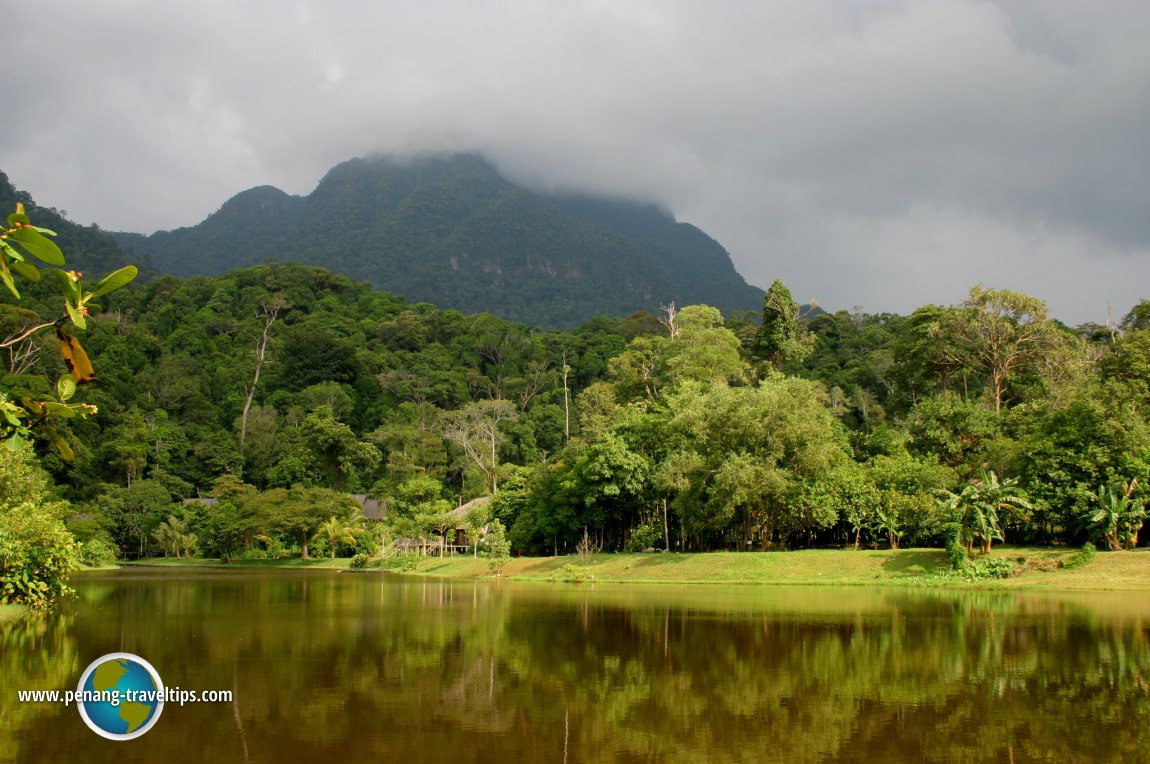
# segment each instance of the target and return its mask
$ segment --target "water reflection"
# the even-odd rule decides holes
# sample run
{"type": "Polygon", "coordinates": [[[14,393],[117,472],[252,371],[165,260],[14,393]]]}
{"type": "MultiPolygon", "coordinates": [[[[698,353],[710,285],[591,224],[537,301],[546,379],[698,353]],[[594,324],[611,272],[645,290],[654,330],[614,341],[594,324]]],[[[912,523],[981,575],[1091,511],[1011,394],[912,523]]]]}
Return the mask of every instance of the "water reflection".
{"type": "Polygon", "coordinates": [[[120,573],[81,579],[73,605],[34,624],[2,625],[0,760],[181,761],[253,761],[551,762],[972,761],[1150,761],[1140,725],[1150,711],[1150,607],[1142,595],[1072,595],[831,588],[587,586],[415,580],[371,574],[331,574],[310,572],[263,574],[120,573]],[[16,690],[72,688],[85,665],[102,653],[134,651],[153,663],[170,687],[234,690],[232,704],[169,706],[157,727],[136,742],[115,744],[92,735],[70,708],[15,703],[16,690]]]}

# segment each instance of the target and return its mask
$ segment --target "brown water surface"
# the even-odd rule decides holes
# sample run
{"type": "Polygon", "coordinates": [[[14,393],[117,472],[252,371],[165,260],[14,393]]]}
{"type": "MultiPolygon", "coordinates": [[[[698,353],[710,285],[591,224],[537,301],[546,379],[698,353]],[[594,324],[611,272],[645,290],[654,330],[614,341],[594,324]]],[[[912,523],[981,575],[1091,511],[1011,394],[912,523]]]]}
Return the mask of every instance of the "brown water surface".
{"type": "Polygon", "coordinates": [[[89,762],[453,762],[474,762],[1059,761],[1150,761],[1150,601],[1144,594],[964,592],[890,588],[652,586],[440,581],[371,573],[126,571],[77,578],[77,599],[43,620],[0,626],[0,761],[89,762]],[[74,689],[84,667],[104,653],[135,652],[154,665],[169,688],[233,691],[232,703],[167,704],[154,728],[138,740],[112,743],[91,733],[72,706],[17,702],[18,689],[74,689]]]}

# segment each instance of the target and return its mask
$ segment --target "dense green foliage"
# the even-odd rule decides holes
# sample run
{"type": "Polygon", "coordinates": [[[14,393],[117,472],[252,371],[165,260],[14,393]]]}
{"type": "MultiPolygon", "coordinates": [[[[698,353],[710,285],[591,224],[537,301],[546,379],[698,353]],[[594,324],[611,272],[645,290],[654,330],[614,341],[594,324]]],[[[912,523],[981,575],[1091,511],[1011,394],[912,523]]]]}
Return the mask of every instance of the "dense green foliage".
{"type": "Polygon", "coordinates": [[[26,448],[15,451],[0,447],[0,604],[23,604],[38,609],[45,608],[58,597],[68,591],[67,578],[80,561],[80,548],[64,525],[64,518],[71,513],[68,505],[54,496],[48,479],[35,464],[32,454],[26,448]]]}
{"type": "MultiPolygon", "coordinates": [[[[0,283],[12,299],[21,300],[21,289],[38,286],[45,281],[41,265],[56,266],[46,274],[64,300],[54,316],[38,315],[31,310],[14,307],[0,313],[0,349],[8,352],[10,373],[16,373],[27,363],[45,334],[51,329],[66,372],[59,376],[50,392],[28,390],[26,395],[15,393],[6,386],[0,387],[0,445],[17,452],[35,430],[51,439],[61,457],[67,460],[72,458],[72,447],[59,434],[57,426],[60,421],[85,417],[96,412],[92,405],[70,402],[80,385],[95,380],[95,372],[87,353],[74,331],[86,329],[89,312],[100,308],[94,300],[124,287],[138,276],[137,266],[125,266],[107,275],[91,287],[86,284],[82,273],[75,270],[64,270],[65,256],[53,239],[58,234],[53,230],[34,225],[23,202],[18,200],[0,228],[0,283]]],[[[6,179],[0,174],[0,186],[6,185],[6,179]]]]}
{"type": "MultiPolygon", "coordinates": [[[[73,448],[59,430],[70,421],[80,421],[96,413],[93,404],[72,402],[79,386],[95,380],[95,369],[75,332],[87,329],[89,312],[100,309],[94,300],[127,286],[139,274],[136,266],[123,266],[88,287],[81,272],[65,269],[65,256],[53,239],[57,232],[33,224],[23,201],[18,199],[0,227],[0,282],[10,300],[22,300],[21,290],[45,282],[42,266],[55,266],[46,272],[63,299],[41,313],[15,306],[0,315],[10,325],[0,337],[0,348],[8,353],[9,372],[0,383],[0,604],[20,604],[43,610],[68,591],[67,578],[80,561],[80,547],[63,522],[72,513],[66,503],[56,501],[27,444],[36,435],[51,443],[56,457],[68,461],[74,457],[73,448]],[[8,384],[10,376],[18,376],[22,366],[43,347],[42,338],[52,329],[59,361],[66,367],[49,387],[42,378],[40,388],[8,384]]],[[[101,557],[99,546],[90,550],[90,557],[101,557]]],[[[7,179],[0,175],[0,186],[7,186],[7,179]]]]}
{"type": "MultiPolygon", "coordinates": [[[[959,335],[978,331],[977,305],[1013,295],[976,289],[969,305],[923,308],[910,317],[828,314],[788,327],[783,335],[812,350],[809,355],[778,355],[758,333],[704,305],[618,320],[599,318],[569,332],[535,330],[484,314],[472,316],[407,302],[320,269],[266,264],[217,278],[163,279],[109,296],[104,312],[90,318],[86,342],[101,359],[102,380],[84,393],[101,411],[93,420],[66,423],[78,453],[71,464],[45,459],[83,511],[72,527],[80,540],[102,539],[129,555],[202,553],[217,556],[376,552],[405,538],[432,538],[441,551],[456,527],[478,532],[490,518],[450,517],[452,506],[485,494],[513,549],[527,552],[572,551],[585,532],[602,548],[740,549],[819,544],[943,545],[949,537],[986,552],[992,542],[1102,541],[1127,547],[1136,541],[1143,507],[1136,490],[1150,458],[1150,430],[1143,415],[1147,386],[1136,359],[1140,328],[1091,342],[1043,318],[1044,352],[1018,361],[997,377],[959,335]],[[378,497],[389,520],[361,535],[352,519],[357,507],[337,503],[348,492],[378,497]],[[218,497],[216,504],[180,504],[198,495],[218,497]]],[[[47,352],[5,384],[31,388],[59,362],[47,352]]]]}
{"type": "Polygon", "coordinates": [[[253,188],[234,197],[199,225],[147,236],[119,234],[121,243],[151,257],[160,269],[176,275],[219,274],[238,266],[255,265],[268,259],[322,266],[411,299],[470,312],[486,312],[539,326],[569,327],[598,315],[625,315],[640,309],[656,310],[661,302],[708,303],[727,311],[757,308],[763,291],[747,284],[735,270],[727,252],[710,237],[657,208],[628,202],[569,195],[547,196],[513,184],[477,155],[459,155],[401,162],[389,159],[353,160],[333,168],[308,197],[293,197],[271,187],[253,188]]]}
{"type": "MultiPolygon", "coordinates": [[[[784,284],[773,284],[758,315],[692,305],[618,319],[597,317],[570,331],[543,331],[483,313],[472,315],[398,298],[318,267],[265,264],[214,277],[163,278],[103,296],[82,326],[84,344],[101,361],[98,382],[67,393],[100,411],[95,417],[60,419],[57,436],[76,452],[71,462],[42,447],[43,462],[77,508],[68,525],[94,561],[112,547],[122,555],[260,557],[363,554],[462,547],[477,554],[484,531],[502,528],[516,553],[573,552],[581,540],[605,550],[786,548],[807,545],[946,545],[987,552],[993,542],[1137,545],[1145,511],[1141,492],[1149,466],[1150,304],[1141,302],[1118,327],[1069,329],[1050,319],[1040,301],[1018,293],[976,286],[962,305],[922,307],[908,317],[841,312],[804,318],[784,284]],[[350,493],[377,499],[384,522],[366,524],[350,493]],[[481,495],[494,500],[467,515],[451,509],[481,495]]],[[[45,398],[63,369],[52,344],[29,343],[7,357],[1,384],[13,400],[45,398]]],[[[12,332],[54,316],[54,297],[34,288],[0,306],[12,332]]],[[[611,219],[611,207],[567,200],[582,217],[626,229],[634,218],[611,219]]],[[[412,184],[437,167],[407,168],[412,184]]]]}

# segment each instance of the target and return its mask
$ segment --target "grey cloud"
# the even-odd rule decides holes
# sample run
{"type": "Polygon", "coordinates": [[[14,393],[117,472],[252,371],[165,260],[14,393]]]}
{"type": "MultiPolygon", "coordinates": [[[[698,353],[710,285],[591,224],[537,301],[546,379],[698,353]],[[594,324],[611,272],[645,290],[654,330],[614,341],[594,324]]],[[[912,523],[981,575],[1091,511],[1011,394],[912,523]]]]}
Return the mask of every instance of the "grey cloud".
{"type": "Polygon", "coordinates": [[[18,185],[85,222],[140,231],[194,224],[238,190],[264,183],[305,194],[333,163],[370,152],[482,150],[513,177],[540,187],[576,188],[660,202],[722,241],[747,279],[764,286],[777,277],[829,306],[906,311],[928,301],[956,302],[974,282],[1031,290],[1067,321],[1101,320],[1108,300],[1121,312],[1138,299],[1150,257],[1150,159],[1143,135],[1150,118],[1150,7],[1138,0],[1088,3],[1067,0],[783,0],[767,3],[649,0],[522,3],[509,0],[369,3],[355,0],[161,3],[47,0],[29,12],[0,53],[5,70],[24,74],[8,82],[0,165],[18,185]]]}

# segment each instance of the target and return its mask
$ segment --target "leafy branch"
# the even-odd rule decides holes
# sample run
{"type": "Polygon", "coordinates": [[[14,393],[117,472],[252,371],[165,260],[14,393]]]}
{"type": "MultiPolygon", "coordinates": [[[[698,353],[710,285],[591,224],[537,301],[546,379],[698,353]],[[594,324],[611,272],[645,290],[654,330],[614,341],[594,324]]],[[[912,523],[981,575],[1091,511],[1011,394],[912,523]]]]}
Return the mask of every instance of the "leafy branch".
{"type": "MultiPolygon", "coordinates": [[[[31,437],[33,430],[41,430],[51,441],[65,460],[73,458],[72,450],[56,429],[56,420],[88,417],[97,411],[91,404],[69,402],[76,392],[77,386],[95,380],[95,370],[82,344],[69,330],[69,325],[81,330],[87,329],[87,316],[99,307],[93,300],[125,286],[136,278],[139,270],[134,266],[126,266],[104,277],[90,290],[85,288],[82,273],[60,269],[50,271],[63,297],[63,313],[58,318],[27,327],[0,341],[0,348],[12,347],[49,328],[54,328],[60,354],[70,373],[57,379],[54,400],[33,400],[25,396],[15,401],[4,391],[0,390],[0,441],[10,449],[17,450],[31,437]]],[[[61,268],[66,264],[63,252],[49,237],[57,236],[54,231],[32,225],[23,204],[17,203],[15,212],[9,215],[0,231],[0,281],[14,297],[22,299],[15,277],[38,284],[43,276],[34,261],[61,268]]]]}

